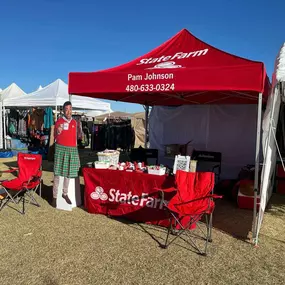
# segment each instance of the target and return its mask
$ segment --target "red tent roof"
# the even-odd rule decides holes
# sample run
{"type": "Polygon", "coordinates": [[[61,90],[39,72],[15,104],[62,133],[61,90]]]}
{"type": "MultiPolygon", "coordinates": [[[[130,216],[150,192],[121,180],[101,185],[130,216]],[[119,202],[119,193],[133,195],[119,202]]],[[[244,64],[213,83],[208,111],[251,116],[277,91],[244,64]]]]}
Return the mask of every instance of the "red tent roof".
{"type": "Polygon", "coordinates": [[[207,44],[195,37],[188,30],[184,29],[173,37],[152,51],[130,62],[114,68],[96,72],[69,72],[69,93],[74,94],[99,98],[127,102],[151,105],[167,105],[171,106],[186,104],[257,104],[258,93],[263,92],[265,101],[270,88],[270,84],[263,63],[249,60],[229,54],[207,44]]]}

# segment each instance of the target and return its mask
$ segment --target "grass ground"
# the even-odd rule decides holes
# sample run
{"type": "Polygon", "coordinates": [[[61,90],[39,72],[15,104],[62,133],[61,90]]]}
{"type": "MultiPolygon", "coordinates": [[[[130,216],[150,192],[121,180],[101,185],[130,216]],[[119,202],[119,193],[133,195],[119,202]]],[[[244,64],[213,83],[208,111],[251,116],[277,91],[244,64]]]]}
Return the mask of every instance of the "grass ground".
{"type": "MultiPolygon", "coordinates": [[[[42,207],[28,206],[26,214],[23,216],[8,207],[0,213],[0,285],[32,284],[51,284],[55,285],[68,284],[185,284],[284,284],[285,276],[285,229],[284,225],[285,211],[285,201],[284,196],[273,195],[269,209],[266,213],[260,237],[260,248],[254,248],[247,239],[251,226],[252,212],[238,209],[235,205],[223,200],[218,202],[214,218],[213,242],[209,248],[209,255],[205,257],[200,256],[185,248],[185,243],[177,242],[165,250],[160,248],[158,244],[165,237],[165,233],[162,229],[142,224],[134,224],[116,220],[100,215],[90,215],[82,208],[77,208],[70,212],[60,211],[52,208],[47,201],[51,198],[52,175],[52,163],[44,160],[44,198],[37,197],[42,207]]],[[[15,165],[15,160],[1,160],[0,168],[4,170],[8,166],[15,165]]],[[[81,157],[85,162],[94,160],[87,152],[81,157]]]]}

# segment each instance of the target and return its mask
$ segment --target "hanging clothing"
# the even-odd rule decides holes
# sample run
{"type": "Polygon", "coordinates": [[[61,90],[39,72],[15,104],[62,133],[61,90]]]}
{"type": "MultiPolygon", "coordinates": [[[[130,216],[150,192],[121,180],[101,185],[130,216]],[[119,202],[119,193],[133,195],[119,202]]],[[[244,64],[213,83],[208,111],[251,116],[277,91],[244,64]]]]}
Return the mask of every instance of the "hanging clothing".
{"type": "Polygon", "coordinates": [[[77,125],[77,138],[78,140],[82,140],[82,136],[83,134],[81,120],[81,116],[78,116],[76,115],[71,117],[76,121],[77,125]]]}
{"type": "Polygon", "coordinates": [[[18,135],[21,137],[26,137],[27,135],[27,117],[28,111],[26,110],[19,111],[21,110],[18,111],[19,115],[18,130],[18,135]]]}
{"type": "Polygon", "coordinates": [[[118,118],[114,119],[108,118],[106,122],[102,125],[94,125],[92,133],[92,139],[91,146],[93,150],[97,150],[110,149],[115,149],[120,148],[126,150],[130,150],[134,146],[135,136],[134,131],[131,125],[131,120],[129,119],[118,118]]]}
{"type": "Polygon", "coordinates": [[[35,120],[36,129],[38,130],[42,130],[44,122],[44,109],[34,109],[32,114],[31,116],[31,120],[35,120]]]}
{"type": "Polygon", "coordinates": [[[91,147],[92,150],[95,151],[101,151],[105,149],[106,149],[105,138],[105,126],[103,125],[98,124],[94,124],[92,128],[91,147]]]}
{"type": "Polygon", "coordinates": [[[54,118],[52,108],[49,107],[45,109],[44,114],[44,128],[48,128],[47,129],[51,128],[52,125],[54,125],[54,118]]]}
{"type": "Polygon", "coordinates": [[[18,125],[19,118],[19,114],[16,109],[11,109],[8,115],[8,134],[11,136],[15,136],[17,135],[18,125]]]}

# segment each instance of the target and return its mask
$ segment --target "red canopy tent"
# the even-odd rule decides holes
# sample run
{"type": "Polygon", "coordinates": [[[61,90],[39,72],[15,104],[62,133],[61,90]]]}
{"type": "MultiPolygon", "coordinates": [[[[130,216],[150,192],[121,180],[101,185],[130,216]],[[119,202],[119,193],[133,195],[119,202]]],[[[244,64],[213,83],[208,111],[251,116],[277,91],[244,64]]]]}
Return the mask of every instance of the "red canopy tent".
{"type": "Polygon", "coordinates": [[[130,62],[111,69],[95,72],[70,72],[69,77],[69,93],[86,96],[142,104],[151,106],[158,105],[166,105],[171,106],[187,104],[256,104],[259,92],[263,94],[266,101],[270,85],[263,63],[249,60],[229,54],[207,44],[195,37],[185,28],[173,37],[152,51],[130,62]]]}
{"type": "Polygon", "coordinates": [[[257,129],[255,171],[255,179],[254,186],[255,190],[254,205],[253,234],[256,235],[256,221],[259,160],[262,102],[266,102],[271,87],[263,63],[242,58],[222,51],[198,39],[185,29],[150,52],[130,62],[114,68],[96,72],[69,72],[69,94],[73,94],[146,105],[146,125],[148,116],[148,106],[176,106],[188,104],[258,104],[257,121],[257,129]]]}

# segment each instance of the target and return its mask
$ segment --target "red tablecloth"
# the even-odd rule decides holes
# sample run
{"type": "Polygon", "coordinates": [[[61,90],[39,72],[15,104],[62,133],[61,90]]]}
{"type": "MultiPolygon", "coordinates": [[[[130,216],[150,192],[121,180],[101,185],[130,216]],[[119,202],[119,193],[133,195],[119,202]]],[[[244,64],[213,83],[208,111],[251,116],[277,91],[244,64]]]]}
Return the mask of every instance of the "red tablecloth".
{"type": "MultiPolygon", "coordinates": [[[[101,170],[93,168],[83,168],[83,173],[85,184],[85,206],[89,213],[103,214],[113,216],[122,216],[128,219],[140,222],[146,222],[167,226],[168,222],[166,212],[163,208],[156,189],[154,188],[163,189],[174,187],[174,177],[168,176],[160,176],[141,173],[112,170],[101,170]]],[[[168,200],[175,194],[174,193],[166,193],[166,199],[168,200]]]]}

